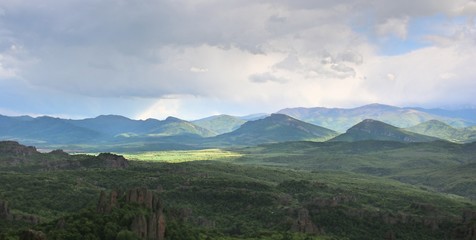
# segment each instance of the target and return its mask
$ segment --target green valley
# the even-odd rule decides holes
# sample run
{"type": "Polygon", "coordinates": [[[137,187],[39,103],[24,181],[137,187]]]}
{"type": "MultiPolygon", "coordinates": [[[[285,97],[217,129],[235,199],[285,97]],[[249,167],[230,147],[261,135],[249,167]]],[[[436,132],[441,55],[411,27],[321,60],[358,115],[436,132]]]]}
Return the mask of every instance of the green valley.
{"type": "Polygon", "coordinates": [[[126,155],[129,162],[117,155],[69,155],[63,152],[44,153],[10,142],[1,142],[0,175],[1,188],[0,197],[4,207],[2,214],[7,217],[0,220],[1,239],[23,239],[23,235],[46,236],[50,239],[113,239],[140,239],[141,229],[152,229],[140,224],[142,218],[148,219],[155,214],[164,218],[163,239],[446,239],[466,239],[475,226],[472,216],[476,211],[474,184],[474,144],[462,145],[443,142],[411,143],[364,141],[351,143],[337,142],[320,143],[310,142],[289,142],[230,150],[205,150],[134,153],[126,155]],[[160,207],[149,207],[139,197],[153,195],[160,198],[160,207]],[[109,199],[109,193],[118,200],[98,200],[109,199]]]}

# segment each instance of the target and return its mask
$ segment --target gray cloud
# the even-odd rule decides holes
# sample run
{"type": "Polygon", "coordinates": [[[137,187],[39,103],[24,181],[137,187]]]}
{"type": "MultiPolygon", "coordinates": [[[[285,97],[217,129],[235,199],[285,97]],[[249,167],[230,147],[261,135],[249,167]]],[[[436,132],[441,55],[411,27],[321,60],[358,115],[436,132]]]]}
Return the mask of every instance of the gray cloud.
{"type": "Polygon", "coordinates": [[[345,51],[347,52],[340,53],[338,57],[339,60],[345,62],[357,64],[359,65],[363,63],[364,60],[362,55],[358,53],[351,51],[345,51]]]}
{"type": "Polygon", "coordinates": [[[249,79],[251,82],[258,83],[276,82],[277,83],[284,83],[288,82],[288,80],[284,78],[278,77],[274,75],[271,73],[262,73],[260,74],[255,74],[250,76],[249,79]]]}
{"type": "MultiPolygon", "coordinates": [[[[0,2],[0,81],[16,77],[26,84],[65,93],[97,97],[146,98],[159,98],[172,95],[187,95],[205,97],[240,99],[242,92],[236,89],[246,89],[255,83],[290,83],[289,78],[304,85],[299,86],[303,91],[314,88],[316,82],[330,82],[334,79],[363,79],[363,84],[348,84],[356,88],[368,86],[366,74],[372,75],[371,81],[381,81],[377,76],[386,76],[389,72],[397,74],[402,61],[385,61],[396,65],[387,71],[372,69],[378,67],[387,69],[386,65],[372,65],[378,58],[378,41],[371,41],[383,35],[397,36],[404,40],[409,35],[408,28],[414,19],[442,14],[448,16],[467,18],[474,16],[474,2],[467,0],[376,1],[372,0],[343,1],[288,0],[232,0],[228,1],[214,0],[203,1],[187,0],[182,1],[160,0],[127,1],[105,0],[75,0],[69,1],[45,0],[39,5],[26,0],[5,0],[0,2]]],[[[451,34],[437,34],[427,37],[435,47],[446,47],[458,44],[466,47],[474,41],[474,28],[466,28],[451,34]],[[440,45],[435,41],[446,42],[440,45]]],[[[274,96],[273,91],[286,91],[275,86],[283,86],[288,84],[274,84],[272,89],[260,89],[249,94],[274,96]]],[[[368,87],[370,92],[380,89],[368,87]]],[[[303,102],[311,102],[312,96],[303,102]]]]}
{"type": "Polygon", "coordinates": [[[283,69],[292,71],[296,71],[300,70],[303,66],[303,65],[299,59],[295,54],[289,54],[285,59],[278,63],[273,66],[276,68],[283,69]]]}
{"type": "Polygon", "coordinates": [[[354,69],[353,68],[341,63],[337,64],[333,64],[331,67],[331,69],[335,71],[340,78],[351,77],[355,77],[356,73],[354,69]]]}

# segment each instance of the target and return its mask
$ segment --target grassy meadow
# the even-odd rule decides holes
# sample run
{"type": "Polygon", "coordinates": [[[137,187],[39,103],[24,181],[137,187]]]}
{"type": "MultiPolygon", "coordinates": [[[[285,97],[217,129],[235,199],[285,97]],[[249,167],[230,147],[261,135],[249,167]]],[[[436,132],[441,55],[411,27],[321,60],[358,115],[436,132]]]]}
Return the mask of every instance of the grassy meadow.
{"type": "Polygon", "coordinates": [[[200,150],[186,150],[164,151],[155,151],[132,153],[117,153],[122,155],[126,158],[130,160],[147,161],[159,162],[174,163],[196,161],[207,161],[211,160],[222,161],[231,161],[242,156],[242,154],[236,152],[218,149],[202,149],[200,150]]]}

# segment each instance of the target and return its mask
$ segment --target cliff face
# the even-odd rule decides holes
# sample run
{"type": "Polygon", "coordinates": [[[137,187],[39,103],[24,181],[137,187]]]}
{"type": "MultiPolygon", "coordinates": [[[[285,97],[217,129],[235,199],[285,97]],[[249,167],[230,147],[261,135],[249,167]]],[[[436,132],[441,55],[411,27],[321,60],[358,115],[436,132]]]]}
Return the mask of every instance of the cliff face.
{"type": "Polygon", "coordinates": [[[462,218],[462,224],[456,229],[455,230],[453,235],[454,239],[475,240],[476,240],[476,211],[472,211],[468,210],[463,213],[462,218]]]}
{"type": "Polygon", "coordinates": [[[19,214],[15,214],[11,213],[9,206],[8,208],[8,204],[6,201],[0,200],[0,219],[3,219],[9,221],[18,221],[36,225],[40,222],[38,217],[33,215],[19,214]]]}
{"type": "Polygon", "coordinates": [[[31,158],[35,156],[42,154],[38,152],[35,147],[31,147],[22,145],[17,142],[13,141],[0,141],[0,164],[8,166],[16,166],[22,164],[29,163],[31,158]]]}
{"type": "Polygon", "coordinates": [[[97,160],[102,161],[103,161],[105,166],[111,168],[125,168],[129,166],[128,160],[123,157],[124,156],[108,153],[101,153],[97,156],[97,160]]]}
{"type": "Polygon", "coordinates": [[[298,216],[296,220],[294,222],[292,228],[293,231],[305,233],[310,234],[317,234],[321,231],[318,228],[312,221],[308,210],[304,208],[298,210],[298,216]]]}
{"type": "Polygon", "coordinates": [[[10,209],[8,207],[8,203],[4,201],[1,201],[0,199],[0,219],[7,219],[10,215],[10,209]]]}
{"type": "Polygon", "coordinates": [[[46,235],[42,232],[40,231],[36,231],[31,229],[23,231],[20,235],[20,240],[45,240],[47,239],[46,235]]]}
{"type": "Polygon", "coordinates": [[[36,150],[36,148],[22,145],[14,141],[0,141],[0,166],[11,167],[27,166],[36,170],[49,171],[64,169],[96,168],[109,168],[118,169],[127,168],[129,164],[128,160],[122,156],[110,153],[102,153],[97,156],[75,155],[70,155],[62,150],[55,150],[48,153],[41,153],[36,150]]]}
{"type": "Polygon", "coordinates": [[[23,157],[27,156],[31,156],[35,154],[39,154],[39,153],[35,147],[27,146],[22,145],[17,142],[13,141],[1,141],[0,148],[0,152],[7,155],[16,156],[23,156],[23,157]]]}
{"type": "Polygon", "coordinates": [[[165,228],[166,224],[163,212],[163,205],[158,196],[153,192],[145,188],[135,188],[129,190],[123,194],[117,191],[112,191],[107,196],[105,192],[101,192],[97,208],[97,212],[102,213],[109,213],[115,208],[120,208],[119,199],[124,199],[124,204],[136,204],[148,210],[148,213],[140,213],[133,218],[130,229],[133,232],[141,239],[154,240],[163,240],[165,235],[165,228]]]}

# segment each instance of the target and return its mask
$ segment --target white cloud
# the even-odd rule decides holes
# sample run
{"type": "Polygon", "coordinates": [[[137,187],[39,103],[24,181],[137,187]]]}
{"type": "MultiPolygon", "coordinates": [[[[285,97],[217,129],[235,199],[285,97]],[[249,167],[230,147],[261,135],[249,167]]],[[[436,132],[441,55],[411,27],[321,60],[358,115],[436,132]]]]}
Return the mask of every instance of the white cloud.
{"type": "Polygon", "coordinates": [[[159,99],[156,101],[142,112],[136,115],[135,118],[144,120],[150,118],[160,119],[164,119],[168,117],[169,116],[178,116],[179,112],[179,110],[181,107],[181,102],[179,98],[175,97],[170,97],[172,98],[165,98],[159,99]]]}
{"type": "Polygon", "coordinates": [[[476,75],[476,70],[472,66],[472,62],[476,61],[476,55],[472,54],[471,50],[467,53],[460,52],[457,46],[444,48],[430,47],[414,51],[410,53],[398,56],[386,57],[376,57],[370,61],[371,66],[367,66],[363,73],[368,78],[365,82],[365,87],[374,97],[382,102],[387,102],[400,105],[423,104],[433,105],[442,104],[460,104],[463,102],[471,102],[471,96],[476,94],[476,82],[473,80],[476,75]],[[387,81],[382,81],[383,77],[387,81]]]}
{"type": "Polygon", "coordinates": [[[191,72],[202,73],[210,71],[206,68],[195,67],[191,67],[190,70],[191,72]]]}
{"type": "Polygon", "coordinates": [[[376,26],[376,30],[377,34],[384,37],[393,36],[397,37],[401,39],[406,39],[408,34],[408,31],[409,17],[404,17],[402,18],[390,18],[388,19],[384,22],[376,26]]]}
{"type": "Polygon", "coordinates": [[[454,9],[454,13],[455,15],[459,15],[463,14],[466,15],[476,16],[476,1],[472,0],[469,0],[464,3],[462,3],[454,9]]]}
{"type": "Polygon", "coordinates": [[[249,79],[251,82],[258,83],[264,83],[271,82],[280,83],[284,83],[288,82],[288,80],[284,78],[276,76],[271,73],[267,72],[267,73],[254,74],[249,77],[249,79]]]}
{"type": "Polygon", "coordinates": [[[395,81],[397,77],[393,74],[392,73],[388,73],[386,76],[388,80],[393,82],[394,81],[395,81]]]}
{"type": "Polygon", "coordinates": [[[17,76],[16,72],[15,70],[8,67],[4,65],[3,60],[4,62],[4,56],[0,55],[0,80],[3,79],[13,78],[17,76]]]}

